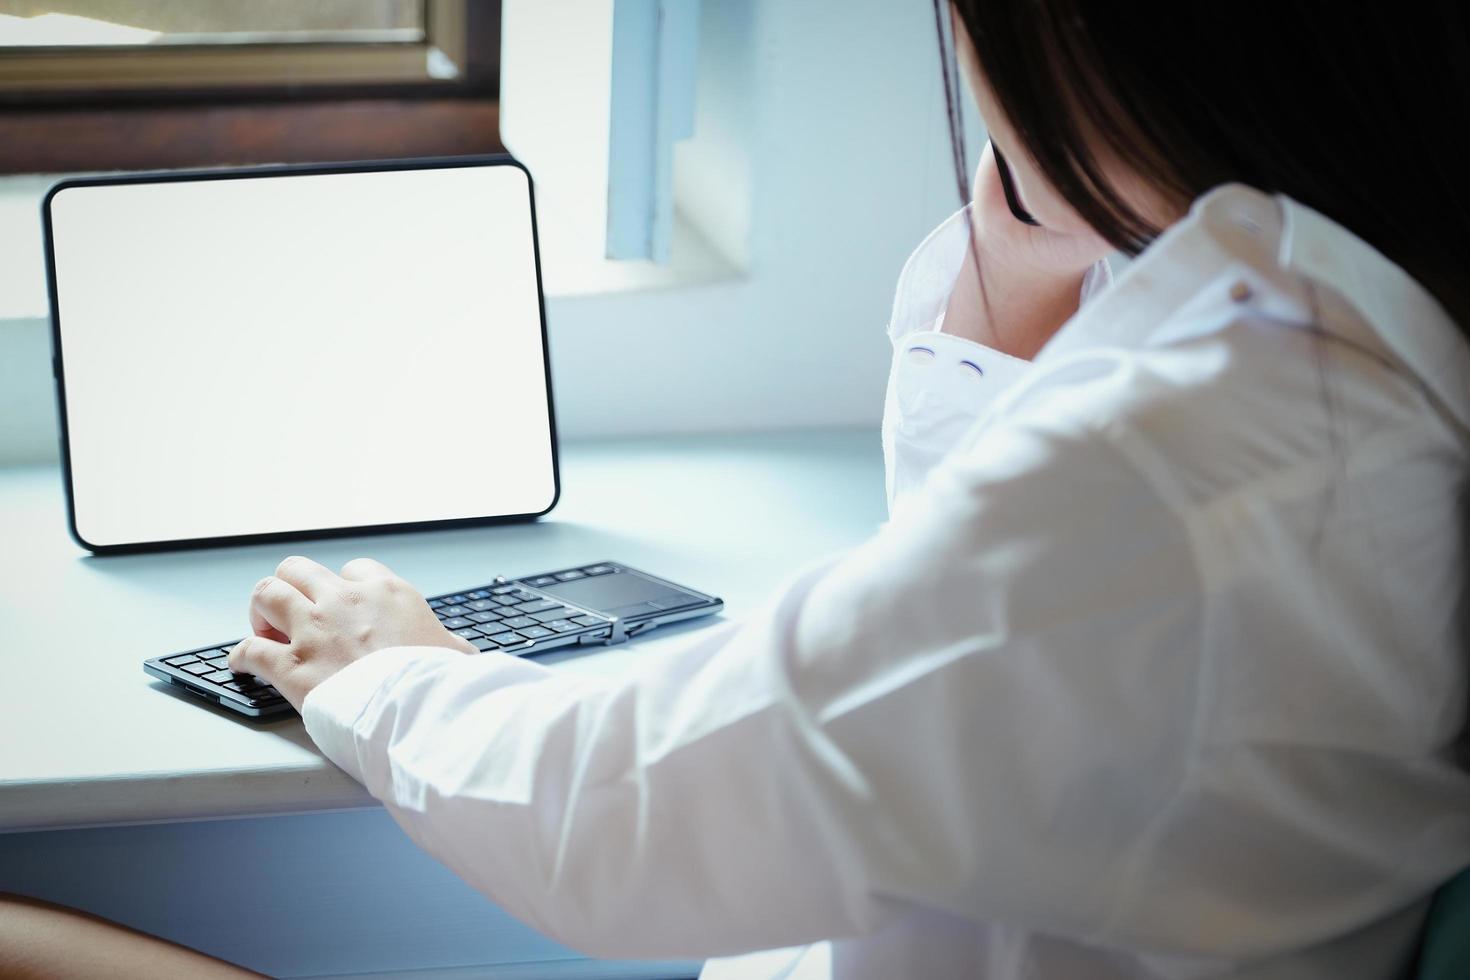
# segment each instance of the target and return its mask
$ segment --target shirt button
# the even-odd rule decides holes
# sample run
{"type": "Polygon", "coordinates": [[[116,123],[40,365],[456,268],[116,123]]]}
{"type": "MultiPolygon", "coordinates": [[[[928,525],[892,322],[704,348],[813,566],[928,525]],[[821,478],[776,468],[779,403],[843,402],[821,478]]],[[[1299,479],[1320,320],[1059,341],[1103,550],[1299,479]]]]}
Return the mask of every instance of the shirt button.
{"type": "Polygon", "coordinates": [[[1237,281],[1230,287],[1229,294],[1231,300],[1237,303],[1242,303],[1250,299],[1253,294],[1253,292],[1249,284],[1244,281],[1237,281]]]}

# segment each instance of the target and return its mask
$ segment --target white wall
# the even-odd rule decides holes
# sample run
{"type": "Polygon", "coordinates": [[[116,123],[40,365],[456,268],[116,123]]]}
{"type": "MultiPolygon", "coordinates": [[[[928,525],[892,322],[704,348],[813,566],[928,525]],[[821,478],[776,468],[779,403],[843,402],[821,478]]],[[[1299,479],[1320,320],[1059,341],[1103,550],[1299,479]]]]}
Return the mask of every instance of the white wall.
{"type": "MultiPolygon", "coordinates": [[[[588,434],[878,423],[889,352],[884,330],[895,280],[906,254],[938,220],[957,206],[951,172],[931,8],[921,0],[718,0],[704,3],[701,58],[748,61],[752,71],[701,65],[701,80],[751,78],[749,136],[752,206],[749,280],[655,293],[562,299],[551,306],[551,328],[560,420],[571,434],[588,434]]],[[[713,107],[739,103],[730,93],[700,91],[697,132],[729,121],[702,118],[713,107]]]]}
{"type": "MultiPolygon", "coordinates": [[[[558,422],[563,436],[878,424],[889,351],[884,331],[894,283],[906,255],[931,227],[956,207],[931,8],[925,0],[705,0],[698,128],[745,144],[748,155],[736,172],[749,187],[732,187],[732,196],[749,194],[748,276],[728,282],[653,291],[551,298],[548,310],[558,422]]],[[[48,458],[55,444],[48,343],[44,321],[0,322],[0,461],[48,458]]]]}

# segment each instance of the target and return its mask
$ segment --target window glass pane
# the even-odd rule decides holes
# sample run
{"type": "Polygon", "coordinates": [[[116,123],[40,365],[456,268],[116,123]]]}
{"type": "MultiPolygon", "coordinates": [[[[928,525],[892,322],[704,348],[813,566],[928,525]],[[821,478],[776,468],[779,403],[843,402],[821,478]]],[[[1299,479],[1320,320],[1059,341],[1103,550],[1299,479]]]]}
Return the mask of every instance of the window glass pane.
{"type": "Polygon", "coordinates": [[[421,43],[425,38],[425,0],[261,0],[0,0],[0,48],[75,46],[325,43],[421,43]]]}

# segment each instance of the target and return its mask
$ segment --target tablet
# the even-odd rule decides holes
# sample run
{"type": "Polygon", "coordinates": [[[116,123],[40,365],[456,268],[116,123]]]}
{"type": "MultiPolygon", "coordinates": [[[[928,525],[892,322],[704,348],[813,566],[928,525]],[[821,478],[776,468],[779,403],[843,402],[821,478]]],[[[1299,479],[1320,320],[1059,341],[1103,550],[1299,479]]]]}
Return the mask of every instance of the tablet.
{"type": "Polygon", "coordinates": [[[531,178],[509,157],[139,175],[62,181],[49,192],[43,206],[64,472],[71,532],[81,545],[98,553],[461,525],[534,518],[552,509],[559,494],[557,452],[531,178]]]}

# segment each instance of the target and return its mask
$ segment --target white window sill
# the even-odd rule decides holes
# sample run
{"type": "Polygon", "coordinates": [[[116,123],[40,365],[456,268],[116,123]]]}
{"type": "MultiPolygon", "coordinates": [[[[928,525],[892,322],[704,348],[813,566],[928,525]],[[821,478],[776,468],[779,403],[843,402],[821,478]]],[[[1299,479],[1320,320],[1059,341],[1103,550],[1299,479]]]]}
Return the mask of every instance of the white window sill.
{"type": "Polygon", "coordinates": [[[688,287],[739,280],[745,277],[745,270],[724,255],[682,214],[676,213],[673,221],[671,259],[667,265],[635,260],[610,260],[561,252],[544,232],[539,236],[544,291],[548,299],[591,296],[688,287]]]}
{"type": "MultiPolygon", "coordinates": [[[[541,259],[545,292],[548,299],[592,296],[689,287],[742,279],[746,272],[715,248],[693,224],[676,214],[673,233],[673,259],[667,266],[643,261],[613,261],[557,249],[542,229],[541,259]]],[[[60,178],[48,176],[0,177],[0,324],[48,319],[49,314],[39,202],[48,188],[60,178]]],[[[552,242],[574,240],[570,235],[551,236],[552,242]]]]}

